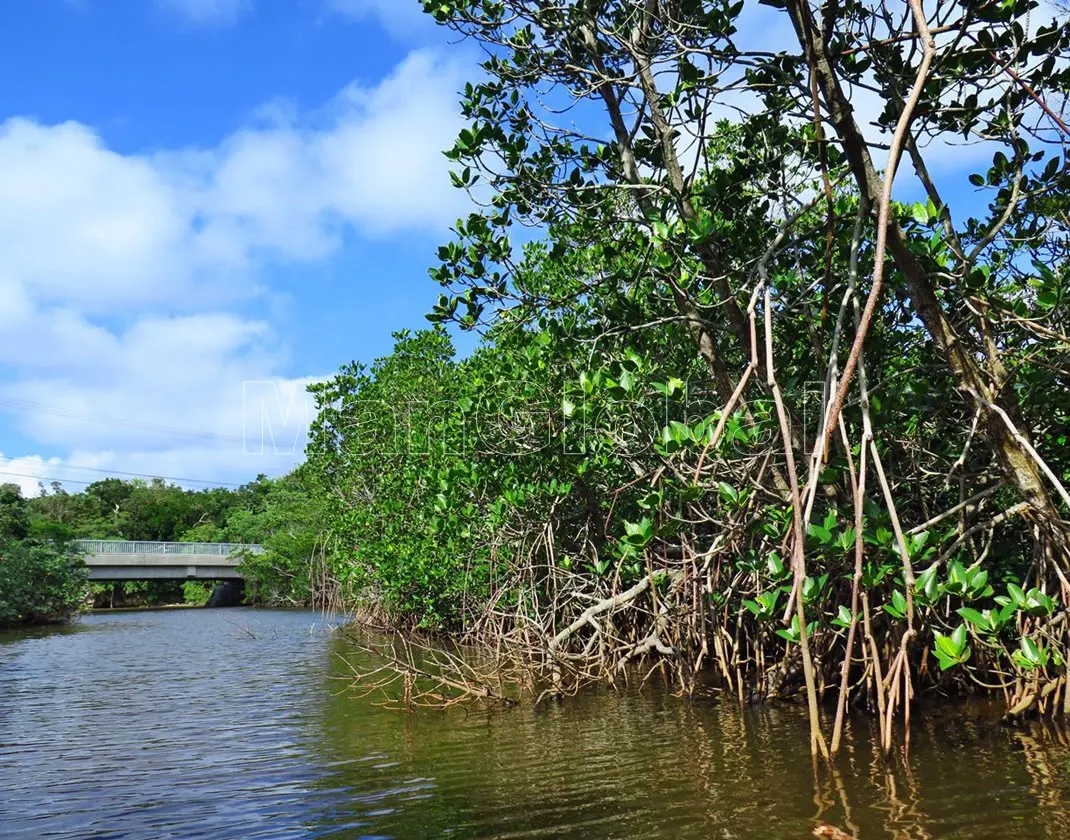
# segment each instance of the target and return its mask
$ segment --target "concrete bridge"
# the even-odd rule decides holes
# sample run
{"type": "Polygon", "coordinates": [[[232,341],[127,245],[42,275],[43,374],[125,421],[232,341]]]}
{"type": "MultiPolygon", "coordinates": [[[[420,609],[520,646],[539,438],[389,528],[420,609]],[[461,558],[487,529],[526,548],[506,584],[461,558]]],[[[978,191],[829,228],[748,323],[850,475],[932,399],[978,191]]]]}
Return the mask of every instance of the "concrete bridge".
{"type": "Polygon", "coordinates": [[[216,543],[186,543],[104,540],[75,540],[71,542],[77,551],[84,553],[89,580],[179,579],[222,580],[241,580],[242,576],[236,568],[243,553],[258,554],[263,553],[264,547],[254,544],[216,543]]]}

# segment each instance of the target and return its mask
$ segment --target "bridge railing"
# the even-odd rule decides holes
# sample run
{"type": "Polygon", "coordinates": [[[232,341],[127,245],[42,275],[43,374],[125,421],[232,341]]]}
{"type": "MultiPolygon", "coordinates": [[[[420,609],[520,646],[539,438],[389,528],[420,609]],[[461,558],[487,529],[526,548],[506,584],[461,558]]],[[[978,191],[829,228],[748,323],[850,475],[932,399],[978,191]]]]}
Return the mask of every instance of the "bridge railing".
{"type": "Polygon", "coordinates": [[[187,542],[189,543],[142,541],[77,539],[70,542],[76,550],[89,554],[191,555],[228,557],[239,552],[247,552],[253,554],[262,554],[265,548],[256,544],[187,542]]]}

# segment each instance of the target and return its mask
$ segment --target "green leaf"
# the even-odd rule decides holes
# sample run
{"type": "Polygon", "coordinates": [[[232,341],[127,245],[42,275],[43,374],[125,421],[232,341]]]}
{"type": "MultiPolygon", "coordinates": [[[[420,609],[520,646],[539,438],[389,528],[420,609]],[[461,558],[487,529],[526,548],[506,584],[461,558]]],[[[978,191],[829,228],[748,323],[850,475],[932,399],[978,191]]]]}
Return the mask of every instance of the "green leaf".
{"type": "Polygon", "coordinates": [[[854,547],[856,540],[856,533],[854,527],[849,527],[840,534],[836,542],[837,547],[846,552],[850,551],[854,547]]]}
{"type": "Polygon", "coordinates": [[[681,422],[675,420],[670,422],[668,429],[671,437],[677,443],[682,444],[691,440],[691,431],[689,427],[681,422]]]}
{"type": "Polygon", "coordinates": [[[923,596],[930,604],[939,596],[939,588],[937,578],[938,565],[934,564],[919,575],[915,582],[915,594],[923,596]]]}
{"type": "Polygon", "coordinates": [[[976,610],[968,607],[963,607],[956,610],[957,614],[965,620],[983,632],[989,632],[993,629],[992,624],[985,616],[976,610]]]}
{"type": "Polygon", "coordinates": [[[832,542],[832,535],[829,529],[819,525],[811,523],[808,527],[808,534],[813,537],[816,537],[822,545],[826,545],[832,542]]]}
{"type": "Polygon", "coordinates": [[[1050,659],[1050,655],[1046,648],[1036,643],[1032,638],[1022,637],[1019,650],[1012,652],[1012,660],[1025,670],[1031,670],[1046,667],[1050,659]]]}
{"type": "Polygon", "coordinates": [[[943,655],[950,658],[954,658],[957,652],[952,640],[947,636],[936,632],[934,636],[935,649],[943,655]]]}
{"type": "Polygon", "coordinates": [[[901,620],[905,617],[907,606],[906,599],[902,592],[895,590],[892,593],[892,603],[883,605],[884,610],[894,617],[901,620]]]}
{"type": "Polygon", "coordinates": [[[956,651],[961,652],[965,646],[967,639],[967,629],[965,624],[961,624],[952,632],[951,640],[955,647],[956,651]]]}
{"type": "Polygon", "coordinates": [[[738,501],[739,497],[738,491],[730,485],[722,481],[717,484],[719,494],[724,501],[730,503],[734,503],[738,501]]]}
{"type": "Polygon", "coordinates": [[[933,652],[939,663],[941,670],[946,670],[954,665],[963,663],[971,657],[971,651],[967,643],[966,625],[958,626],[949,637],[937,632],[933,632],[934,642],[933,652]]]}

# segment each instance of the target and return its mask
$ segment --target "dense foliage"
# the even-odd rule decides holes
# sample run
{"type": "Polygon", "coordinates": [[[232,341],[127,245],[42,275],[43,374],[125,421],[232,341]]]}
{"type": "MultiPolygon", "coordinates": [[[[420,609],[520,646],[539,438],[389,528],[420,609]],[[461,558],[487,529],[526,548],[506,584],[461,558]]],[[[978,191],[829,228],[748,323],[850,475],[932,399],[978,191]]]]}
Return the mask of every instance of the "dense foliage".
{"type": "Polygon", "coordinates": [[[629,662],[652,657],[687,691],[711,667],[739,700],[800,693],[809,703],[815,752],[827,750],[821,700],[836,702],[830,748],[836,750],[848,701],[879,713],[885,747],[917,694],[972,690],[1000,693],[1013,713],[1070,711],[1068,679],[1070,400],[1069,130],[1060,114],[1070,82],[1070,25],[1048,21],[1030,0],[885,4],[655,0],[426,0],[426,11],[487,51],[481,74],[462,93],[466,127],[450,152],[456,182],[484,207],[458,223],[431,274],[445,289],[430,318],[483,332],[483,344],[469,359],[455,360],[444,331],[399,335],[395,353],[367,368],[354,364],[315,390],[320,406],[307,469],[322,498],[338,576],[396,623],[447,628],[524,654],[563,690],[592,678],[618,679],[629,662]],[[932,158],[956,145],[987,160],[974,173],[939,173],[932,158]],[[889,198],[896,169],[916,183],[923,199],[907,205],[889,198]],[[753,47],[755,28],[788,33],[790,48],[753,47]]]}
{"type": "Polygon", "coordinates": [[[78,557],[60,545],[34,537],[31,532],[28,505],[16,485],[4,484],[0,486],[0,626],[58,621],[68,617],[76,610],[85,592],[85,577],[78,557]]]}

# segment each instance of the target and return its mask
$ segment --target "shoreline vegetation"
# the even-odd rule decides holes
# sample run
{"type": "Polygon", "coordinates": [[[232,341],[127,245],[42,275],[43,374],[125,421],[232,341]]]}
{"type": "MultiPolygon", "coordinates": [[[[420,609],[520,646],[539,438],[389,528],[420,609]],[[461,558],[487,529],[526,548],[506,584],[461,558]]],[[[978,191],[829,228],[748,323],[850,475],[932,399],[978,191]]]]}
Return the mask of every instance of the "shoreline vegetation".
{"type": "Polygon", "coordinates": [[[992,698],[1008,717],[1070,715],[1070,165],[1070,132],[1060,115],[1070,83],[1070,25],[1024,0],[911,3],[893,13],[876,4],[764,3],[798,42],[787,53],[750,49],[736,24],[755,23],[754,3],[437,0],[423,5],[443,25],[486,50],[479,74],[460,95],[466,126],[449,152],[455,185],[472,193],[478,209],[458,222],[430,272],[443,289],[423,331],[397,333],[392,354],[309,387],[318,404],[304,466],[280,480],[260,479],[230,494],[108,479],[72,496],[58,488],[26,503],[39,533],[261,542],[269,550],[244,566],[253,602],[327,605],[403,634],[372,649],[385,667],[356,677],[369,691],[399,684],[411,703],[504,705],[503,683],[523,685],[536,699],[655,675],[686,696],[708,688],[739,705],[785,699],[806,704],[814,755],[836,754],[849,710],[872,715],[885,753],[909,736],[911,711],[923,702],[973,696],[992,698]],[[458,358],[449,329],[478,331],[478,348],[458,358]],[[473,663],[454,648],[420,643],[423,633],[487,652],[473,663]],[[66,516],[85,502],[100,527],[66,516]],[[876,105],[865,121],[856,102],[876,105]]]}
{"type": "Polygon", "coordinates": [[[1028,0],[814,6],[799,2],[550,2],[546,0],[427,0],[424,10],[486,56],[460,97],[466,125],[449,151],[455,185],[471,193],[477,209],[458,222],[429,273],[443,287],[426,332],[398,333],[394,353],[367,366],[354,363],[311,390],[319,402],[305,467],[325,511],[327,559],[344,602],[364,597],[374,617],[390,627],[435,630],[498,652],[487,674],[467,671],[449,655],[425,670],[425,653],[403,642],[381,651],[390,671],[423,698],[487,697],[504,670],[562,697],[591,682],[618,683],[635,666],[690,695],[713,673],[724,698],[744,703],[796,697],[807,707],[815,755],[838,752],[848,709],[873,714],[886,753],[908,735],[911,711],[922,700],[978,695],[996,698],[1008,717],[1070,714],[1070,524],[1070,203],[1065,91],[1070,88],[1070,25],[1028,0]],[[455,356],[446,326],[480,332],[481,344],[465,358],[455,356]],[[781,30],[793,44],[776,53],[754,43],[755,27],[781,30]]]}

